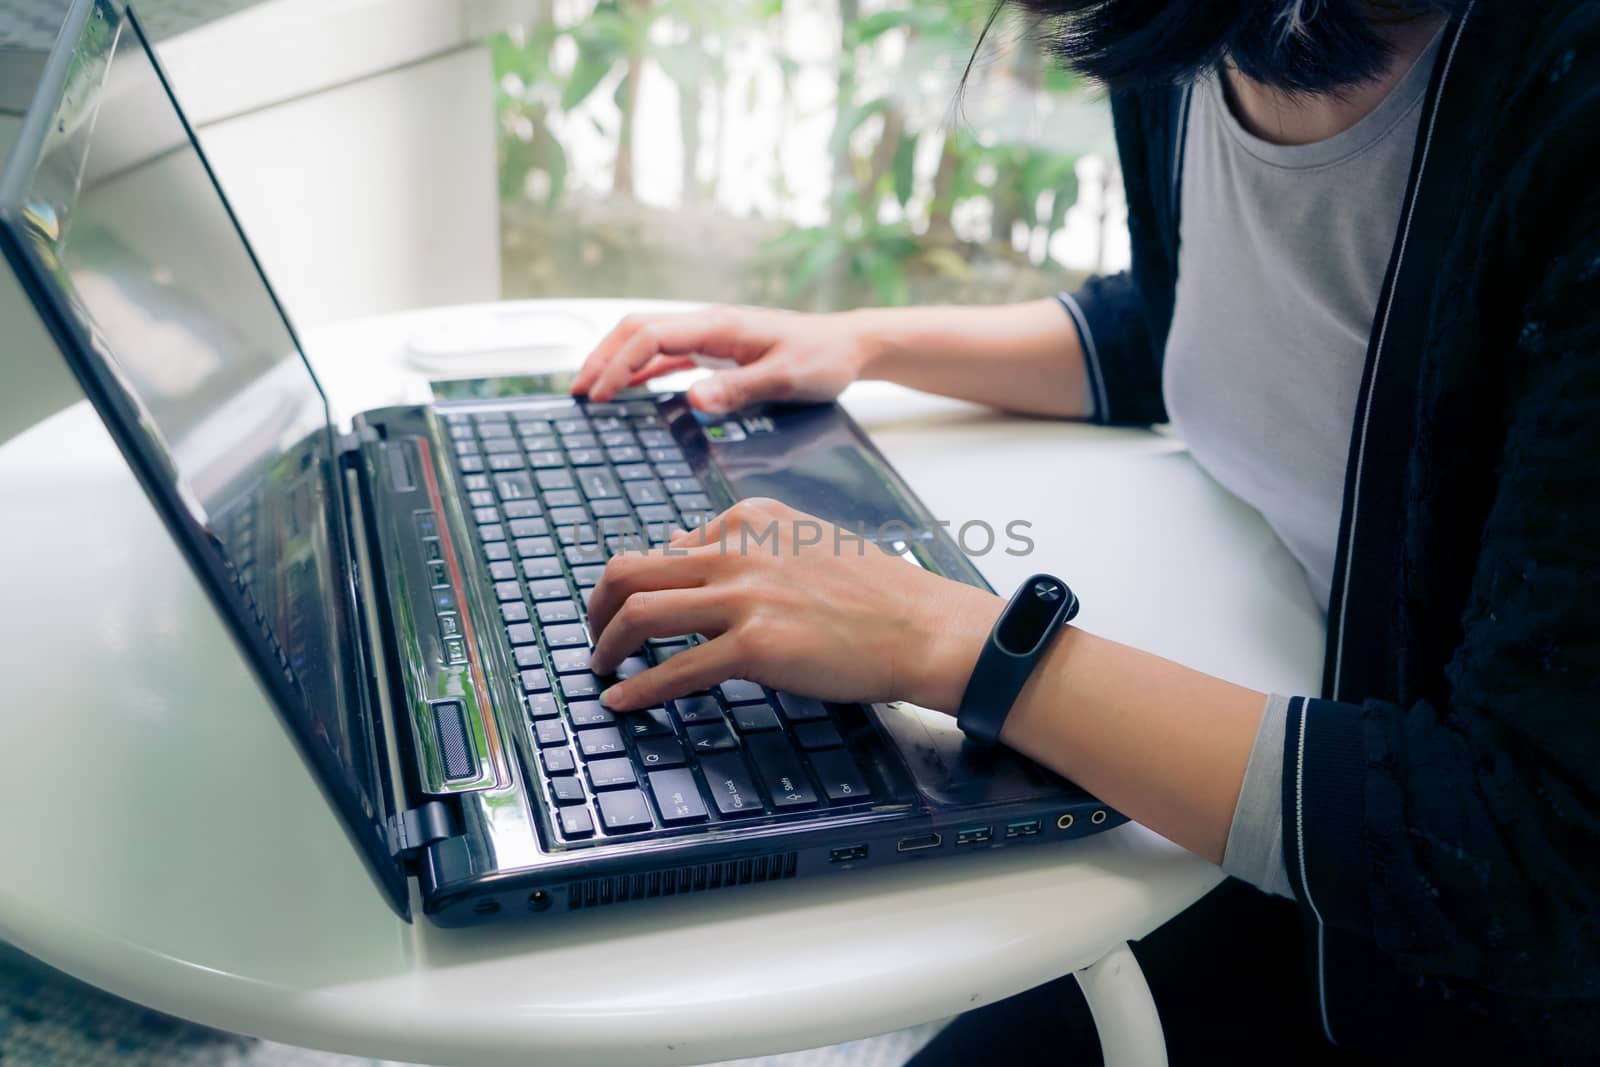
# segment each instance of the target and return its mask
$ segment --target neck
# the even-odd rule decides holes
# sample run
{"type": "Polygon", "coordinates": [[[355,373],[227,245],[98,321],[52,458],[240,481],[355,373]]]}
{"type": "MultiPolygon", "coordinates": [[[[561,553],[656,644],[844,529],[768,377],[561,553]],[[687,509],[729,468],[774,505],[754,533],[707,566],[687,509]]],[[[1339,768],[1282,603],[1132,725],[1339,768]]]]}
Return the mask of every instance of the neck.
{"type": "Polygon", "coordinates": [[[1436,15],[1384,26],[1381,33],[1392,49],[1388,63],[1377,78],[1333,93],[1310,96],[1293,94],[1263,85],[1244,76],[1230,66],[1224,70],[1223,83],[1236,118],[1252,134],[1272,143],[1286,145],[1308,144],[1326,140],[1354,126],[1384,100],[1416,62],[1442,24],[1443,17],[1436,15]]]}

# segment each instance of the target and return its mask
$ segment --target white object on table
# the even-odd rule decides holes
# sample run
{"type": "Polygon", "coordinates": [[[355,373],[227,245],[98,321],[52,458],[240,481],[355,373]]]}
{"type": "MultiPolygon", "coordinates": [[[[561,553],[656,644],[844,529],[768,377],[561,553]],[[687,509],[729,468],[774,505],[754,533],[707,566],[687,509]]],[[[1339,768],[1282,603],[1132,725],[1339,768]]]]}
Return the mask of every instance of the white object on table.
{"type": "MultiPolygon", "coordinates": [[[[824,1045],[945,1017],[1087,967],[1084,983],[1109,1052],[1159,1064],[1160,1028],[1123,942],[1150,932],[1219,882],[1218,869],[1136,825],[1064,845],[948,859],[464,930],[402,924],[386,907],[211,608],[93,412],[80,403],[0,446],[0,557],[10,560],[0,670],[11,684],[0,710],[0,801],[8,815],[8,846],[0,855],[0,938],[87,982],[156,1009],[222,1028],[330,1051],[438,1064],[686,1064],[824,1045]]],[[[1321,619],[1293,563],[1258,516],[1215,487],[1170,438],[1015,418],[882,385],[860,385],[845,402],[936,514],[953,520],[1028,521],[1038,550],[1026,559],[995,553],[977,560],[995,586],[1006,590],[1037,569],[1066,575],[1084,599],[1083,626],[1265,690],[1306,691],[1321,665],[1321,619]]],[[[316,332],[307,344],[341,411],[420,397],[421,384],[399,372],[409,338],[471,311],[437,309],[353,322],[316,332]]],[[[606,324],[630,304],[570,301],[543,304],[606,324]]]]}

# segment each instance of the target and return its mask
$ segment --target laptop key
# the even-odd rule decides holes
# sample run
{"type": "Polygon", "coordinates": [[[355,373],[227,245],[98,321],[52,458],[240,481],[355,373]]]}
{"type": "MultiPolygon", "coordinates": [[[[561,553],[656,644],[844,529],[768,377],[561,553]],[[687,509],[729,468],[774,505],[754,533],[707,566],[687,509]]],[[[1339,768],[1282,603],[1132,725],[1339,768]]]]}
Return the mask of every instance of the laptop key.
{"type": "Polygon", "coordinates": [[[831,721],[801,722],[794,726],[794,736],[804,750],[813,750],[835,748],[843,746],[843,740],[838,730],[831,721]]]}
{"type": "Polygon", "coordinates": [[[556,554],[555,540],[548,536],[532,536],[517,539],[514,544],[517,555],[523,559],[551,556],[556,554]]]}
{"type": "Polygon", "coordinates": [[[755,682],[741,679],[731,679],[724,682],[718,687],[724,699],[730,704],[766,702],[766,692],[761,685],[755,682]]]}
{"type": "Polygon", "coordinates": [[[668,493],[672,495],[699,494],[704,492],[704,487],[698,478],[690,476],[686,477],[663,478],[663,483],[668,493]]]}
{"type": "Polygon", "coordinates": [[[563,748],[553,748],[542,753],[540,758],[545,770],[546,775],[553,778],[559,776],[575,774],[576,769],[576,760],[570,750],[563,748]]]}
{"type": "Polygon", "coordinates": [[[630,443],[606,448],[606,454],[612,464],[624,464],[641,462],[644,458],[644,452],[636,445],[630,443]]]}
{"type": "Polygon", "coordinates": [[[591,786],[597,790],[612,789],[635,785],[637,781],[633,765],[627,758],[611,758],[597,760],[587,765],[587,769],[591,786]]]}
{"type": "Polygon", "coordinates": [[[580,511],[583,499],[576,489],[553,489],[545,492],[542,497],[548,509],[552,509],[551,516],[551,521],[559,525],[571,523],[556,517],[554,509],[569,508],[575,508],[580,511]]]}
{"type": "Polygon", "coordinates": [[[764,813],[765,806],[752,780],[743,758],[737,752],[723,755],[708,756],[699,760],[699,766],[704,776],[713,804],[724,818],[764,813]]]}
{"type": "Polygon", "coordinates": [[[588,524],[589,516],[585,508],[574,506],[554,506],[548,512],[549,520],[555,527],[588,524]]]}
{"type": "Polygon", "coordinates": [[[674,445],[654,447],[647,449],[646,457],[653,463],[659,464],[664,463],[682,463],[684,458],[682,452],[674,445]]]}
{"type": "MultiPolygon", "coordinates": [[[[562,579],[563,571],[559,558],[555,556],[547,556],[521,560],[524,576],[529,580],[530,585],[550,579],[562,579]]],[[[564,580],[560,584],[565,587],[564,580]]]]}
{"type": "Polygon", "coordinates": [[[548,692],[525,694],[524,698],[527,706],[529,718],[536,721],[555,717],[559,715],[559,706],[553,694],[548,692]]]}
{"type": "MultiPolygon", "coordinates": [[[[494,478],[495,489],[502,501],[521,500],[536,497],[529,475],[523,470],[512,473],[503,473],[494,478]]],[[[506,514],[511,515],[509,509],[506,514]]]]}
{"type": "Polygon", "coordinates": [[[618,498],[604,498],[595,500],[591,504],[591,510],[597,518],[605,517],[626,516],[630,514],[630,507],[625,500],[618,498]]]}
{"type": "Polygon", "coordinates": [[[558,805],[583,804],[586,794],[582,784],[576,777],[560,777],[550,781],[551,791],[553,798],[558,805]]]}
{"type": "Polygon", "coordinates": [[[592,467],[605,463],[604,455],[599,448],[569,448],[566,453],[569,463],[575,467],[592,467]]]}
{"type": "Polygon", "coordinates": [[[523,519],[536,517],[542,514],[542,507],[537,500],[531,499],[507,500],[501,507],[508,520],[523,519]]]}
{"type": "Polygon", "coordinates": [[[663,822],[669,826],[702,821],[707,818],[707,811],[692,773],[684,768],[651,772],[647,776],[650,789],[655,798],[663,822]]]}
{"type": "Polygon", "coordinates": [[[672,499],[674,504],[683,515],[713,513],[713,506],[708,496],[698,493],[675,495],[672,499]]]}
{"type": "Polygon", "coordinates": [[[525,669],[520,672],[520,679],[525,691],[529,693],[535,693],[549,691],[551,687],[545,671],[541,669],[525,669]]]}
{"type": "Polygon", "coordinates": [[[620,733],[615,727],[605,727],[580,732],[577,737],[579,750],[582,756],[587,760],[624,754],[626,750],[620,733]]]}
{"type": "Polygon", "coordinates": [[[575,483],[571,472],[563,467],[561,468],[541,469],[536,471],[535,478],[538,485],[541,489],[547,491],[573,488],[575,483]]]}
{"type": "Polygon", "coordinates": [[[679,767],[684,766],[686,762],[685,754],[681,745],[676,739],[669,737],[648,737],[637,739],[635,748],[639,762],[649,769],[679,767]]]}
{"type": "MultiPolygon", "coordinates": [[[[480,474],[466,476],[463,480],[464,487],[470,494],[490,490],[490,484],[487,476],[480,474]]],[[[474,501],[475,506],[480,506],[474,501]]]]}
{"type": "Polygon", "coordinates": [[[493,507],[496,497],[488,489],[469,491],[468,500],[470,505],[476,508],[493,507]]]}
{"type": "Polygon", "coordinates": [[[730,714],[737,729],[742,733],[750,733],[781,729],[780,724],[776,714],[771,707],[765,704],[745,704],[733,706],[730,710],[730,714]]]}
{"type": "Polygon", "coordinates": [[[594,832],[594,827],[592,819],[587,808],[573,807],[559,808],[559,817],[563,836],[569,838],[580,838],[592,836],[594,832]]]}
{"type": "Polygon", "coordinates": [[[507,633],[513,645],[530,645],[536,643],[535,628],[529,623],[520,623],[507,627],[507,633]]]}
{"type": "Polygon", "coordinates": [[[677,513],[670,505],[662,504],[638,505],[635,510],[639,518],[653,529],[663,529],[677,523],[677,513]]]}
{"type": "Polygon", "coordinates": [[[579,616],[577,604],[574,600],[554,600],[537,603],[536,608],[537,617],[542,624],[551,624],[576,621],[579,616]]]}
{"type": "Polygon", "coordinates": [[[597,696],[601,689],[598,679],[592,673],[585,672],[560,676],[561,692],[570,700],[597,696]]]}
{"type": "Polygon", "coordinates": [[[797,755],[782,734],[754,734],[746,739],[746,749],[755,763],[758,778],[766,789],[776,809],[783,810],[812,806],[818,802],[818,797],[805,773],[797,755]]]}
{"type": "Polygon", "coordinates": [[[858,768],[850,754],[841,748],[813,753],[811,757],[812,766],[823,786],[824,791],[830,801],[836,803],[853,803],[872,799],[870,789],[862,778],[858,768]]]}
{"type": "Polygon", "coordinates": [[[670,737],[675,732],[665,709],[661,707],[655,707],[625,714],[621,720],[632,737],[641,738],[663,736],[670,737]]]}
{"type": "Polygon", "coordinates": [[[495,454],[488,457],[488,468],[494,471],[505,471],[520,470],[524,464],[521,452],[516,453],[505,453],[495,454]]]}
{"type": "Polygon", "coordinates": [[[613,713],[595,700],[575,700],[568,703],[568,714],[574,727],[580,729],[612,725],[617,721],[613,713]]]}
{"type": "Polygon", "coordinates": [[[516,664],[519,668],[530,668],[543,666],[541,653],[537,645],[523,645],[514,648],[514,657],[516,664]]]}
{"type": "Polygon", "coordinates": [[[491,505],[478,505],[473,508],[474,521],[481,526],[499,522],[499,510],[491,505]]]}
{"type": "Polygon", "coordinates": [[[678,462],[664,462],[655,464],[656,474],[663,479],[672,478],[684,478],[691,477],[693,473],[691,468],[686,463],[678,462]]]}
{"type": "Polygon", "coordinates": [[[501,603],[501,610],[504,621],[508,624],[520,623],[528,620],[529,616],[526,604],[520,600],[512,603],[501,603]]]}
{"type": "Polygon", "coordinates": [[[542,748],[565,744],[567,740],[567,735],[564,725],[557,719],[546,719],[535,723],[534,733],[537,744],[542,748]]]}
{"type": "Polygon", "coordinates": [[[510,559],[510,551],[508,545],[502,541],[489,543],[484,545],[484,555],[488,562],[506,561],[510,559]]]}
{"type": "Polygon", "coordinates": [[[614,472],[621,481],[648,480],[653,478],[652,468],[647,463],[630,463],[617,465],[614,472]]]}
{"type": "Polygon", "coordinates": [[[580,566],[573,566],[572,571],[572,577],[575,583],[581,588],[592,587],[597,585],[605,570],[604,564],[587,564],[580,566]]]}
{"type": "Polygon", "coordinates": [[[828,719],[829,715],[826,709],[820,702],[808,697],[801,697],[791,693],[781,692],[777,694],[779,703],[787,719],[792,723],[828,719]]]}
{"type": "Polygon", "coordinates": [[[619,663],[614,673],[618,679],[626,679],[643,672],[649,668],[649,663],[641,656],[634,655],[626,658],[619,663]]]}
{"type": "Polygon", "coordinates": [[[574,623],[553,625],[546,627],[544,633],[546,641],[551,648],[579,646],[588,647],[589,641],[586,628],[581,624],[574,623]]]}
{"type": "Polygon", "coordinates": [[[599,439],[602,446],[608,449],[633,444],[635,440],[631,431],[621,428],[620,420],[608,420],[609,425],[603,425],[597,424],[592,427],[599,435],[599,439]]]}
{"type": "Polygon", "coordinates": [[[597,545],[589,545],[575,544],[562,549],[562,554],[569,566],[576,568],[585,565],[602,565],[606,560],[605,550],[597,545]]]}
{"type": "Polygon", "coordinates": [[[480,472],[486,469],[483,459],[476,455],[458,456],[458,466],[463,473],[473,473],[480,472]]]}
{"type": "Polygon", "coordinates": [[[495,454],[516,452],[521,450],[521,446],[515,438],[509,437],[496,437],[485,440],[483,450],[488,453],[495,454]]]}
{"type": "Polygon", "coordinates": [[[617,481],[610,471],[602,467],[583,469],[579,474],[580,487],[587,499],[591,500],[616,497],[622,494],[617,481]]]}
{"type": "Polygon", "coordinates": [[[529,592],[535,601],[570,599],[571,591],[565,579],[552,577],[529,582],[529,592]]]}
{"type": "Polygon", "coordinates": [[[497,582],[515,580],[517,571],[515,564],[508,560],[494,561],[489,566],[491,578],[497,582]]]}
{"type": "Polygon", "coordinates": [[[679,723],[685,726],[702,723],[723,721],[721,707],[714,697],[699,694],[675,699],[669,702],[679,723]]]}
{"type": "Polygon", "coordinates": [[[520,584],[514,580],[500,581],[494,584],[497,600],[502,603],[506,602],[519,601],[523,598],[520,584]]]}
{"type": "Polygon", "coordinates": [[[569,674],[590,670],[590,649],[584,646],[554,649],[551,654],[551,663],[557,674],[569,674]]]}
{"type": "Polygon", "coordinates": [[[626,494],[628,498],[635,506],[665,503],[667,498],[665,492],[659,484],[653,481],[635,481],[626,483],[626,494]]]}
{"type": "Polygon", "coordinates": [[[692,726],[685,731],[691,748],[698,753],[723,751],[736,748],[737,742],[734,736],[725,723],[719,722],[713,724],[692,726]]]}
{"type": "Polygon", "coordinates": [[[635,788],[619,792],[609,792],[600,795],[597,800],[601,822],[607,832],[614,833],[650,829],[653,824],[648,805],[642,793],[635,788]]]}
{"type": "Polygon", "coordinates": [[[515,538],[543,537],[548,535],[549,531],[548,523],[542,517],[525,517],[513,519],[509,524],[510,533],[515,538]]]}
{"type": "Polygon", "coordinates": [[[565,467],[565,455],[560,449],[548,449],[532,450],[527,453],[528,462],[536,469],[561,469],[565,467]]]}

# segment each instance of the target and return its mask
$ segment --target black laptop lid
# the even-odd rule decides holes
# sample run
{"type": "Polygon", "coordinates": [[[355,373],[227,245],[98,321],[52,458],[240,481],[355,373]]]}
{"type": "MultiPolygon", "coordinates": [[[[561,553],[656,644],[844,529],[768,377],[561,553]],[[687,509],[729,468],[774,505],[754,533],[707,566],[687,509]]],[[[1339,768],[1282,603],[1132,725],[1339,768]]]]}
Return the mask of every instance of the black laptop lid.
{"type": "Polygon", "coordinates": [[[405,876],[389,845],[388,765],[367,697],[346,515],[326,401],[135,20],[110,0],[76,0],[52,55],[0,185],[0,231],[7,255],[80,380],[279,706],[286,723],[397,911],[410,914],[405,876]]]}

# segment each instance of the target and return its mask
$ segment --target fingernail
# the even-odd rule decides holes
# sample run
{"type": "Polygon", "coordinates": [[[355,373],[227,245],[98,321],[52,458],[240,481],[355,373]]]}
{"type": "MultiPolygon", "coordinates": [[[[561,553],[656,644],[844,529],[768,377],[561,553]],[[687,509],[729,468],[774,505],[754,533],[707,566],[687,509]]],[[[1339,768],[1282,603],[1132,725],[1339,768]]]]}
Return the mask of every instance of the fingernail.
{"type": "Polygon", "coordinates": [[[609,709],[615,710],[612,701],[616,686],[612,686],[607,688],[600,693],[598,698],[601,704],[609,709]]]}
{"type": "Polygon", "coordinates": [[[725,399],[723,391],[715,386],[703,384],[691,387],[691,392],[697,406],[707,410],[720,409],[725,399]]]}

